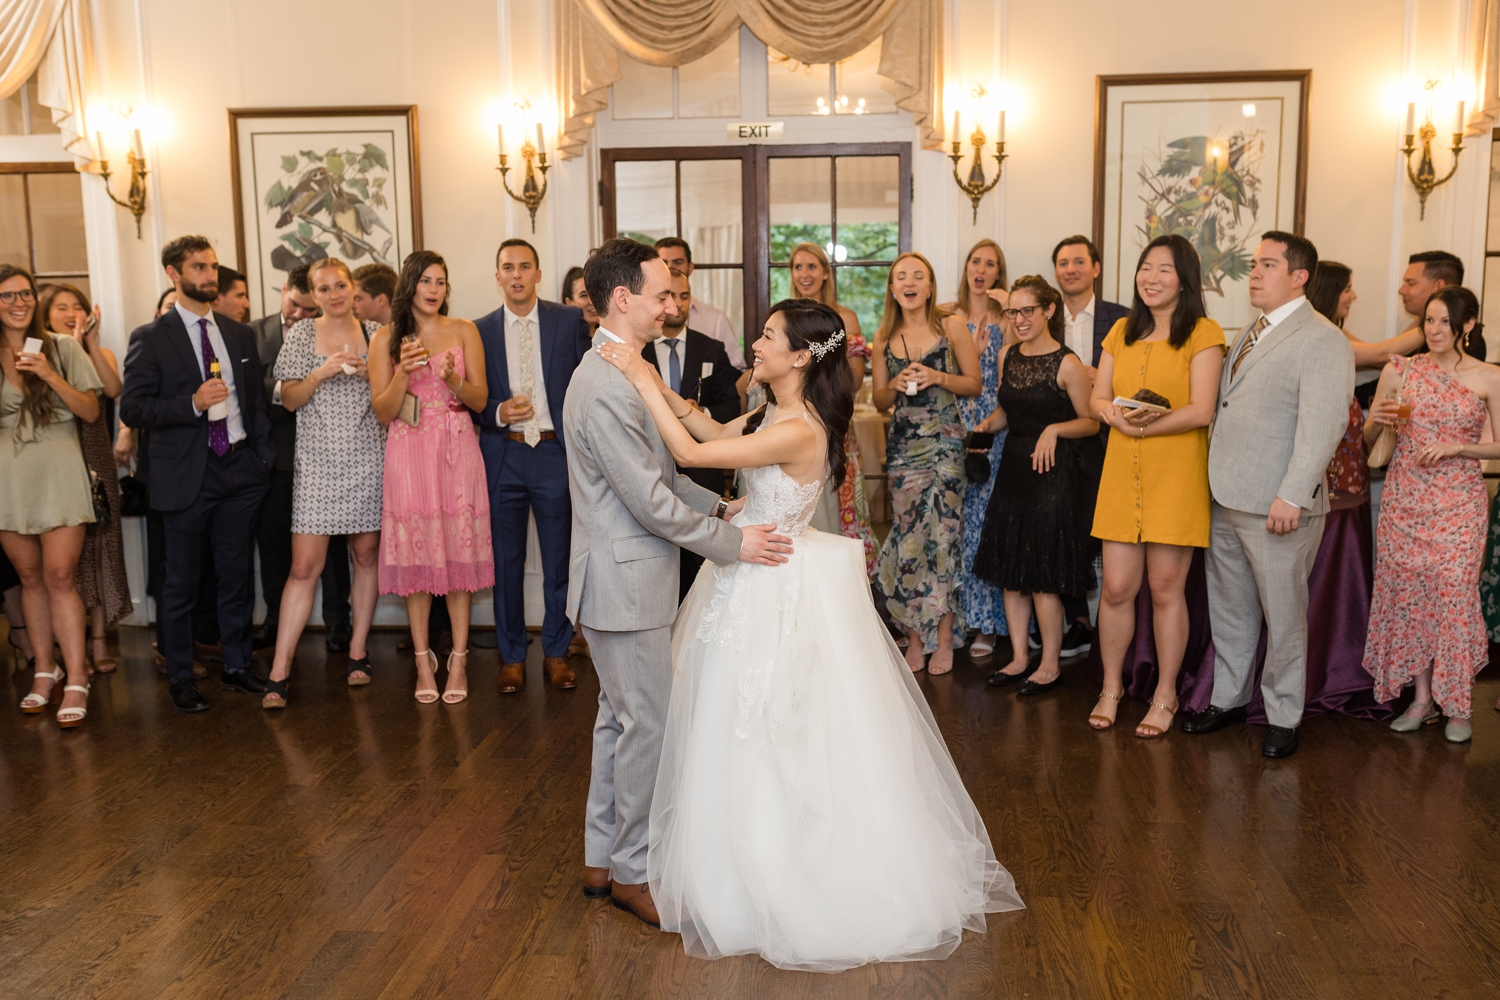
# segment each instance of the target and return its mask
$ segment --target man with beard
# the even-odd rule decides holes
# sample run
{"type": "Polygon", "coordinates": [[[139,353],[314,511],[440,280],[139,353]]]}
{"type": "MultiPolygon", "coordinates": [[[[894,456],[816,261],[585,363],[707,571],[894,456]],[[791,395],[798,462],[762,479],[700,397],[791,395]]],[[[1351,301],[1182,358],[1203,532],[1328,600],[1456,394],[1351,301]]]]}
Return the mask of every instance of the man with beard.
{"type": "Polygon", "coordinates": [[[265,684],[251,669],[251,621],[254,593],[251,578],[251,543],[257,512],[266,493],[275,452],[271,447],[261,368],[252,329],[210,308],[219,295],[217,258],[210,242],[202,236],[181,236],[162,249],[162,266],[178,292],[177,305],[131,334],[120,417],[128,426],[150,430],[149,491],[153,508],[162,512],[165,531],[165,569],[159,615],[173,703],[184,712],[203,711],[209,704],[194,682],[192,614],[199,587],[201,549],[210,547],[218,578],[218,615],[223,653],[222,690],[262,694],[265,684]]]}

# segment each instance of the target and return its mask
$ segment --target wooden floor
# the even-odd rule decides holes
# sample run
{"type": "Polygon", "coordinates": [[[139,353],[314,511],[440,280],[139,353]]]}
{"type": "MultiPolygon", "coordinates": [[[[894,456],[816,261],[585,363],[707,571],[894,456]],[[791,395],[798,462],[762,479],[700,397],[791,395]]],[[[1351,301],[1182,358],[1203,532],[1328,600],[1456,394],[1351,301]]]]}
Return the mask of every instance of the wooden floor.
{"type": "MultiPolygon", "coordinates": [[[[1027,702],[987,688],[972,665],[921,683],[1027,910],[993,917],[946,962],[873,966],[834,975],[781,972],[752,957],[709,962],[686,958],[678,941],[578,892],[582,819],[597,682],[585,662],[574,693],[544,688],[535,644],[527,689],[519,697],[497,695],[495,652],[476,653],[470,701],[457,707],[413,703],[413,672],[388,632],[376,640],[374,685],[351,691],[315,633],[303,640],[287,712],[263,712],[255,700],[204,684],[213,709],[190,717],[175,712],[148,658],[148,633],[125,629],[122,672],[96,680],[86,727],[70,733],[13,709],[31,675],[11,673],[0,694],[0,956],[0,996],[23,998],[749,998],[835,997],[1456,998],[1500,996],[1500,716],[1494,675],[1476,689],[1474,743],[1449,746],[1435,727],[1408,737],[1343,717],[1308,719],[1301,752],[1287,762],[1262,760],[1257,727],[1143,743],[1125,725],[1100,735],[1085,727],[1091,688],[1077,671],[1059,693],[1027,702]]],[[[1133,724],[1145,706],[1127,701],[1121,716],[1133,724]]]]}

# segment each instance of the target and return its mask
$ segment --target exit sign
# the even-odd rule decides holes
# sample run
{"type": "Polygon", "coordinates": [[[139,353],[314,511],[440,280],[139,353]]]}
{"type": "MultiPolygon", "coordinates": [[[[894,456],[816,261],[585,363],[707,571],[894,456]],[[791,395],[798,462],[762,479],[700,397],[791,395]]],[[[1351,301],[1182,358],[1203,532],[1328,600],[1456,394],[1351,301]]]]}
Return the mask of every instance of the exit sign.
{"type": "Polygon", "coordinates": [[[748,142],[771,140],[779,140],[783,138],[784,122],[743,122],[741,123],[730,123],[727,127],[727,136],[729,141],[748,142]]]}

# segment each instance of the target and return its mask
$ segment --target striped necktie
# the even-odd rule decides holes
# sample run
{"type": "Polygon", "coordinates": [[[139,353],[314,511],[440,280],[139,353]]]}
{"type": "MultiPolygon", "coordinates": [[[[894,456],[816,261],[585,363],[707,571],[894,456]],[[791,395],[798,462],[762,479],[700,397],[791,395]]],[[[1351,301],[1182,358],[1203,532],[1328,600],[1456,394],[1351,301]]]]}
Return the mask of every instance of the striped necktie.
{"type": "Polygon", "coordinates": [[[1241,366],[1255,346],[1261,334],[1270,324],[1269,317],[1263,314],[1252,327],[1234,362],[1231,373],[1231,379],[1236,376],[1241,366]]]}

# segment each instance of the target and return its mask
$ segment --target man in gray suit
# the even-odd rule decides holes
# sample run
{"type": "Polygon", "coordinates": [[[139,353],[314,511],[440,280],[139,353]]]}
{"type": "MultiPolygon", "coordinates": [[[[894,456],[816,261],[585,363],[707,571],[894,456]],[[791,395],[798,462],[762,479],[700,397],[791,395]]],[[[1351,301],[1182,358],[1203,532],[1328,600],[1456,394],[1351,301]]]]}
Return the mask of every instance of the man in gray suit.
{"type": "Polygon", "coordinates": [[[1308,579],[1322,536],[1328,504],[1324,473],[1347,426],[1355,363],[1348,339],[1308,303],[1303,290],[1318,260],[1314,245],[1300,236],[1274,231],[1265,234],[1254,255],[1248,295],[1262,315],[1236,337],[1223,370],[1209,453],[1209,475],[1213,501],[1210,546],[1206,558],[1210,619],[1217,660],[1211,705],[1183,722],[1184,733],[1207,733],[1245,720],[1262,620],[1268,631],[1266,663],[1261,684],[1269,725],[1261,750],[1266,757],[1288,757],[1296,751],[1305,693],[1308,579]]]}
{"type": "MultiPolygon", "coordinates": [[[[672,682],[671,627],[678,605],[679,545],[721,565],[740,560],[772,565],[786,561],[791,539],[772,533],[774,526],[735,527],[726,520],[740,508],[676,472],[674,461],[636,389],[622,373],[590,349],[573,372],[565,397],[563,416],[572,517],[567,617],[584,631],[600,683],[599,708],[594,731],[593,762],[585,822],[584,894],[604,898],[655,926],[660,922],[646,882],[648,825],[672,682]]],[[[651,246],[615,237],[592,252],[585,265],[585,286],[601,320],[592,345],[620,342],[639,354],[659,333],[662,316],[675,314],[668,269],[651,246]]]]}

